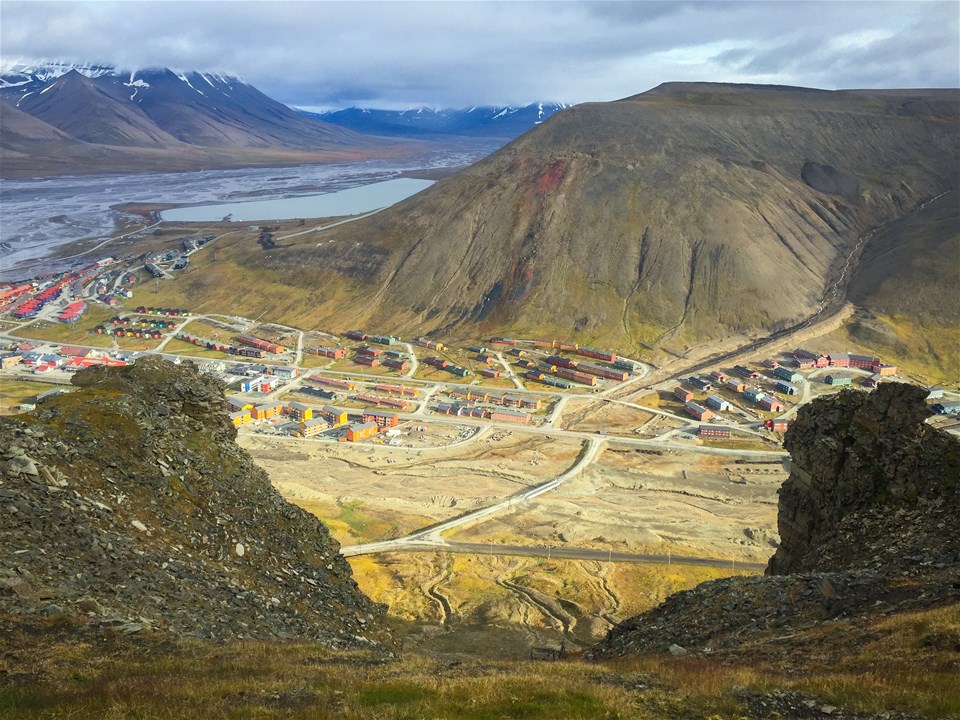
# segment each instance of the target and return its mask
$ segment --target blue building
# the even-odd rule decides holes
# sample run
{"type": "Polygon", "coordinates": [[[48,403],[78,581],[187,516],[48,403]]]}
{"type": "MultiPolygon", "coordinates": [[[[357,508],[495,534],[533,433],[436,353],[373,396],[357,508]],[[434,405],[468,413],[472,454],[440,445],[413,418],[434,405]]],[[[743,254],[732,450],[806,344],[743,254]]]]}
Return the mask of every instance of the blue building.
{"type": "Polygon", "coordinates": [[[799,394],[799,388],[796,386],[787,382],[781,380],[776,383],[776,387],[778,391],[784,393],[788,395],[795,395],[799,394]]]}
{"type": "Polygon", "coordinates": [[[786,367],[779,367],[773,370],[773,376],[789,383],[798,383],[803,381],[803,376],[786,367]]]}

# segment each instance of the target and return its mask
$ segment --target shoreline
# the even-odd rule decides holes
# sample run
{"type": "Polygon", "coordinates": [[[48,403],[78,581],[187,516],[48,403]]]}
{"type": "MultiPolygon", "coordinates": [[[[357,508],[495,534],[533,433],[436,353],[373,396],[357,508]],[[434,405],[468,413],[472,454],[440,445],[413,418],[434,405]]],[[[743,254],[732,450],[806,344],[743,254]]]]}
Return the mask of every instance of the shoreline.
{"type": "MultiPolygon", "coordinates": [[[[52,246],[42,255],[27,259],[8,268],[0,265],[0,284],[25,280],[45,273],[66,270],[100,258],[84,257],[103,247],[105,256],[118,253],[117,248],[112,252],[108,247],[122,241],[124,250],[131,249],[147,238],[128,238],[151,228],[158,235],[165,230],[180,228],[185,232],[193,232],[195,228],[221,224],[216,221],[162,221],[159,216],[160,211],[193,206],[194,203],[118,202],[108,206],[111,211],[121,214],[108,237],[104,235],[72,239],[52,246]],[[123,222],[123,215],[139,217],[140,223],[123,222]]],[[[451,176],[470,165],[456,165],[441,167],[426,167],[401,170],[393,177],[402,178],[436,180],[451,176]]],[[[247,166],[249,170],[276,167],[279,171],[290,166],[247,166]]],[[[330,220],[327,216],[303,219],[309,223],[330,220]]],[[[54,178],[37,176],[29,179],[49,180],[54,178]]],[[[115,173],[115,175],[138,175],[144,173],[115,173]]],[[[212,202],[207,204],[225,204],[230,201],[212,202]]],[[[59,177],[69,178],[74,176],[64,175],[59,177]]],[[[300,163],[310,165],[323,163],[300,163]]],[[[221,168],[225,170],[241,168],[221,168]]]]}

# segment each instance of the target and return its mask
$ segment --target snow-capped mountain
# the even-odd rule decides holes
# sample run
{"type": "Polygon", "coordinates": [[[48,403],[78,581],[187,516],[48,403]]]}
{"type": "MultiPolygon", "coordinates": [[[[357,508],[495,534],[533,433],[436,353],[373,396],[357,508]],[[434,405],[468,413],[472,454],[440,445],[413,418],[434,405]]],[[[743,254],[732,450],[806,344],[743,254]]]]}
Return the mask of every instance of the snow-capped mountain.
{"type": "Polygon", "coordinates": [[[159,68],[128,70],[103,65],[48,62],[33,65],[10,63],[0,69],[0,100],[80,141],[114,146],[164,147],[177,143],[207,147],[288,148],[302,150],[315,150],[366,144],[364,139],[344,129],[307,117],[268,97],[235,75],[159,68]]]}
{"type": "Polygon", "coordinates": [[[347,109],[317,113],[301,112],[311,117],[362,133],[404,137],[420,137],[434,135],[451,135],[510,139],[519,136],[547,119],[555,113],[570,106],[566,103],[550,102],[540,102],[522,106],[477,106],[459,109],[450,108],[442,109],[422,107],[399,111],[352,107],[347,109]]]}
{"type": "Polygon", "coordinates": [[[72,70],[76,70],[87,77],[95,78],[104,75],[117,73],[116,68],[106,65],[98,65],[86,63],[73,63],[61,61],[43,61],[39,63],[23,63],[15,61],[0,61],[0,90],[5,90],[12,87],[21,87],[29,85],[40,86],[48,81],[59,77],[72,70]]]}

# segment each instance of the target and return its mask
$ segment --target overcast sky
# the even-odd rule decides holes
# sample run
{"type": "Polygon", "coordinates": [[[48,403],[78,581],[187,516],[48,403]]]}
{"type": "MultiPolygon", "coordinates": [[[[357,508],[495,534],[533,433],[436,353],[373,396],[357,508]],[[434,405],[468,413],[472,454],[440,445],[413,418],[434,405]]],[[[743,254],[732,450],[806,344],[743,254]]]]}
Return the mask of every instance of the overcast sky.
{"type": "Polygon", "coordinates": [[[540,100],[577,102],[614,99],[635,94],[672,79],[790,84],[823,88],[957,87],[960,83],[960,2],[861,2],[856,0],[724,2],[309,2],[164,1],[160,2],[30,2],[1,0],[0,5],[0,54],[4,61],[51,59],[101,62],[127,68],[160,66],[235,73],[282,102],[300,107],[323,108],[353,106],[389,107],[517,104],[540,100]]]}

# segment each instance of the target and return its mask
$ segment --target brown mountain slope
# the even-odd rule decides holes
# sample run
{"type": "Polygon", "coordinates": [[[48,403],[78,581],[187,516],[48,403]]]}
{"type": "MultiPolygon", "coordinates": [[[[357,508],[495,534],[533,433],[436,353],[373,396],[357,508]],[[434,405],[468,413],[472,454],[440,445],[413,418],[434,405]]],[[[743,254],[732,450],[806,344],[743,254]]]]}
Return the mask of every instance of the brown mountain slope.
{"type": "Polygon", "coordinates": [[[325,232],[320,246],[312,235],[290,243],[267,259],[293,285],[304,266],[334,270],[365,292],[330,320],[335,326],[365,322],[369,327],[429,331],[468,321],[501,330],[576,333],[580,339],[610,341],[625,349],[654,341],[679,345],[712,337],[788,326],[814,312],[860,235],[956,185],[959,160],[956,91],[848,92],[674,84],[619,102],[573,106],[475,166],[382,214],[325,232]]]}
{"type": "Polygon", "coordinates": [[[897,362],[924,376],[931,383],[953,383],[960,375],[960,194],[955,189],[925,204],[916,211],[878,229],[866,245],[848,288],[848,298],[860,308],[844,329],[845,337],[868,351],[897,358],[897,362]]]}
{"type": "Polygon", "coordinates": [[[960,287],[960,193],[954,189],[914,212],[879,229],[862,253],[857,271],[851,280],[847,295],[852,301],[875,312],[888,315],[905,314],[954,326],[960,325],[960,307],[956,302],[960,287]]]}
{"type": "Polygon", "coordinates": [[[41,91],[24,98],[18,104],[19,109],[55,127],[77,139],[85,142],[117,146],[160,147],[178,144],[177,139],[162,130],[137,106],[118,103],[116,99],[97,86],[94,80],[83,76],[74,69],[66,74],[52,81],[41,91]]]}
{"type": "Polygon", "coordinates": [[[35,177],[47,174],[168,170],[345,161],[406,155],[415,150],[414,143],[363,135],[301,114],[270,98],[238,78],[207,73],[177,73],[164,69],[128,72],[96,67],[91,77],[74,68],[48,79],[46,74],[23,74],[0,88],[0,170],[4,177],[35,177]],[[27,142],[23,136],[28,123],[21,115],[29,115],[36,121],[27,142]],[[58,129],[63,134],[48,136],[51,129],[58,129]],[[39,121],[48,127],[44,138],[39,121]]]}

